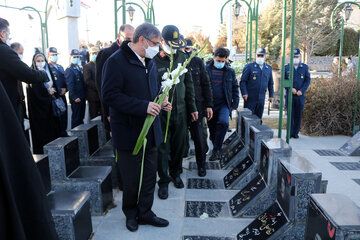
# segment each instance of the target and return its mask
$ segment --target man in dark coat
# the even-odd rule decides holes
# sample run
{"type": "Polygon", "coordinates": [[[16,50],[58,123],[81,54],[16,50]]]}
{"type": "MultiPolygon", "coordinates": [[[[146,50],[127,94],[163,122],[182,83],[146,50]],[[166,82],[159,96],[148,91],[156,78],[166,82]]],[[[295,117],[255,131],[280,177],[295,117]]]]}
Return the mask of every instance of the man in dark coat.
{"type": "Polygon", "coordinates": [[[68,135],[66,131],[67,129],[68,116],[67,111],[67,102],[65,94],[66,94],[67,90],[64,68],[61,65],[57,64],[58,58],[58,53],[56,48],[54,47],[49,47],[47,51],[47,56],[49,64],[52,73],[53,73],[56,84],[56,90],[64,102],[66,107],[66,109],[65,113],[60,116],[60,125],[61,137],[67,137],[68,135]]]}
{"type": "Polygon", "coordinates": [[[0,80],[0,127],[1,131],[0,138],[0,232],[0,239],[4,239],[28,240],[32,239],[47,240],[56,240],[58,239],[46,197],[44,187],[27,142],[25,138],[19,122],[15,120],[17,117],[0,80]]]}
{"type": "Polygon", "coordinates": [[[271,102],[274,97],[273,79],[272,72],[272,67],[265,63],[266,53],[265,48],[259,47],[256,52],[256,61],[248,64],[244,67],[240,83],[240,88],[244,102],[244,108],[247,108],[251,110],[253,114],[257,115],[261,119],[263,114],[266,94],[267,89],[269,93],[269,101],[271,102]]]}
{"type": "Polygon", "coordinates": [[[98,91],[97,91],[95,79],[95,63],[99,49],[96,47],[92,47],[89,52],[90,52],[90,62],[86,64],[83,68],[84,81],[86,86],[86,98],[89,104],[89,111],[90,119],[92,119],[100,115],[101,115],[101,105],[98,91]]]}
{"type": "Polygon", "coordinates": [[[210,139],[213,144],[213,151],[209,160],[211,161],[219,159],[221,151],[222,144],[229,125],[229,120],[232,110],[238,109],[239,99],[239,87],[234,70],[226,64],[228,53],[227,49],[220,47],[215,50],[213,59],[206,67],[210,78],[213,96],[214,105],[213,110],[214,114],[212,119],[208,123],[210,134],[210,139]]]}
{"type": "MultiPolygon", "coordinates": [[[[191,117],[191,121],[196,121],[198,118],[198,114],[195,103],[194,90],[194,85],[191,77],[191,73],[189,71],[179,77],[180,82],[169,91],[169,98],[173,100],[173,110],[169,122],[167,140],[159,146],[158,167],[158,171],[159,179],[158,183],[159,187],[158,194],[159,198],[164,199],[168,199],[168,184],[173,181],[175,188],[183,188],[184,184],[180,176],[182,170],[183,152],[184,154],[187,126],[187,117],[191,117]]],[[[173,48],[173,67],[172,71],[179,65],[185,62],[187,57],[186,54],[178,49],[185,47],[185,43],[180,37],[179,29],[173,25],[166,25],[162,31],[162,49],[156,56],[154,59],[156,63],[158,71],[158,80],[160,85],[164,73],[170,68],[171,44],[173,48]]],[[[161,114],[161,122],[163,133],[165,134],[167,123],[167,114],[161,114]]]]}
{"type": "MultiPolygon", "coordinates": [[[[294,48],[294,62],[293,81],[293,85],[292,92],[293,96],[292,101],[292,112],[291,127],[290,136],[293,138],[299,138],[299,134],[300,130],[302,114],[304,106],[305,100],[305,93],[310,85],[311,79],[308,65],[301,63],[301,53],[299,48],[294,48]]],[[[290,74],[290,64],[285,65],[285,79],[289,80],[290,74]]],[[[286,103],[287,108],[288,106],[287,102],[288,100],[289,89],[286,89],[286,95],[285,97],[286,103]]]]}
{"type": "Polygon", "coordinates": [[[4,19],[0,18],[0,79],[8,95],[14,109],[16,111],[18,104],[19,97],[18,86],[18,80],[26,83],[30,83],[45,82],[49,81],[47,74],[45,72],[41,71],[34,70],[30,68],[23,62],[22,62],[17,53],[12,50],[5,42],[9,42],[10,36],[9,23],[4,19]]]}
{"type": "MultiPolygon", "coordinates": [[[[133,42],[128,41],[124,41],[119,50],[112,55],[105,63],[103,72],[102,97],[104,101],[110,108],[112,136],[113,144],[117,152],[122,181],[123,181],[123,192],[122,209],[126,217],[126,227],[131,231],[136,231],[138,228],[138,224],[148,224],[159,227],[163,227],[168,226],[169,222],[156,216],[151,210],[153,202],[156,180],[157,158],[157,146],[162,142],[162,136],[159,115],[162,108],[153,101],[157,96],[159,92],[159,86],[157,80],[157,71],[155,63],[152,59],[158,51],[160,42],[160,32],[155,26],[149,23],[143,23],[135,30],[133,42]],[[148,114],[156,117],[148,133],[146,149],[141,151],[135,156],[132,153],[143,126],[145,120],[148,114]],[[143,155],[142,151],[145,151],[144,159],[142,184],[141,189],[139,189],[142,160],[143,155]]],[[[171,106],[167,105],[167,101],[164,101],[162,109],[166,111],[171,110],[171,106]]]]}
{"type": "MultiPolygon", "coordinates": [[[[196,160],[198,168],[198,175],[202,177],[206,176],[205,160],[206,162],[206,143],[204,137],[203,119],[205,116],[209,122],[212,118],[213,113],[212,109],[213,105],[212,92],[209,77],[202,59],[196,56],[190,62],[190,67],[192,78],[194,85],[195,95],[196,107],[199,113],[198,121],[191,122],[189,124],[191,136],[194,141],[195,148],[196,160]]],[[[192,55],[193,47],[191,39],[185,39],[187,44],[185,50],[188,56],[192,55]]]]}
{"type": "Polygon", "coordinates": [[[84,82],[82,70],[80,66],[80,52],[76,49],[71,50],[70,58],[71,62],[70,66],[66,69],[65,74],[66,82],[69,92],[69,96],[71,105],[72,113],[72,119],[71,128],[74,128],[81,124],[83,124],[83,120],[85,115],[86,101],[85,102],[86,94],[85,84],[84,82]]]}
{"type": "MultiPolygon", "coordinates": [[[[101,90],[102,78],[103,66],[107,59],[116,51],[120,48],[121,43],[125,40],[132,40],[134,32],[134,27],[128,24],[123,24],[120,28],[117,39],[110,47],[102,49],[97,56],[96,61],[96,74],[95,78],[96,82],[96,86],[99,93],[99,96],[101,96],[101,90]]],[[[109,111],[109,107],[105,104],[102,102],[102,119],[104,124],[107,131],[110,132],[109,117],[110,116],[109,111]]],[[[102,100],[100,97],[100,101],[102,101],[102,100]]]]}

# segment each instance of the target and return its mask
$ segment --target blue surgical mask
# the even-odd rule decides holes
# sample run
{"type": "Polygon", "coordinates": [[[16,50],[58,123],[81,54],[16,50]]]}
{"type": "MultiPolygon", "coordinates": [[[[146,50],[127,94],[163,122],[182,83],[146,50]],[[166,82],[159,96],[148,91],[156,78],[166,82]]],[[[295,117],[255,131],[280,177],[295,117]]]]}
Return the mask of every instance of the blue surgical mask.
{"type": "Polygon", "coordinates": [[[56,63],[58,60],[58,56],[50,56],[50,61],[56,63]]]}
{"type": "Polygon", "coordinates": [[[80,58],[72,58],[72,62],[71,60],[72,64],[77,65],[80,63],[80,58]]]}
{"type": "Polygon", "coordinates": [[[221,69],[225,66],[225,62],[222,63],[214,61],[216,62],[214,64],[215,68],[220,69],[221,69]]]}
{"type": "Polygon", "coordinates": [[[93,54],[95,55],[91,55],[91,61],[95,62],[96,60],[97,55],[93,54]]]}

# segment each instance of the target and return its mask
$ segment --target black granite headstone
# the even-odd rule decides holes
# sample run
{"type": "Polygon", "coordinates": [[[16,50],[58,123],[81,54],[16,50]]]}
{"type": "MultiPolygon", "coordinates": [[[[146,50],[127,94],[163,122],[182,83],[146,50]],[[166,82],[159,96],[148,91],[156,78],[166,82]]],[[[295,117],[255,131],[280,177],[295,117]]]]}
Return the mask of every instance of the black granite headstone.
{"type": "Polygon", "coordinates": [[[185,204],[185,216],[188,217],[199,217],[203,215],[203,214],[207,214],[208,217],[213,218],[220,217],[220,216],[224,217],[229,215],[228,211],[228,207],[226,202],[222,202],[202,201],[186,201],[185,204]]]}
{"type": "MultiPolygon", "coordinates": [[[[79,151],[78,140],[79,139],[75,138],[67,144],[65,145],[64,149],[65,159],[66,175],[68,176],[75,170],[80,166],[79,151]]],[[[57,141],[61,141],[60,139],[57,141]]],[[[63,139],[64,141],[66,140],[64,139],[63,139]]]]}
{"type": "Polygon", "coordinates": [[[237,181],[237,180],[253,163],[252,157],[248,156],[243,160],[234,168],[225,176],[223,180],[225,187],[225,188],[229,188],[233,183],[237,181]]]}
{"type": "Polygon", "coordinates": [[[234,148],[233,148],[227,152],[223,155],[222,154],[219,162],[221,168],[223,168],[227,165],[228,165],[231,160],[232,162],[232,160],[238,153],[244,149],[244,144],[240,141],[238,145],[234,146],[234,148]]]}
{"type": "Polygon", "coordinates": [[[241,117],[244,116],[252,115],[252,111],[250,109],[244,108],[239,108],[237,111],[237,122],[236,131],[239,135],[240,137],[241,135],[241,117]]]}
{"type": "Polygon", "coordinates": [[[360,156],[360,132],[359,132],[353,136],[349,141],[340,148],[340,151],[347,155],[348,156],[360,156]]]}

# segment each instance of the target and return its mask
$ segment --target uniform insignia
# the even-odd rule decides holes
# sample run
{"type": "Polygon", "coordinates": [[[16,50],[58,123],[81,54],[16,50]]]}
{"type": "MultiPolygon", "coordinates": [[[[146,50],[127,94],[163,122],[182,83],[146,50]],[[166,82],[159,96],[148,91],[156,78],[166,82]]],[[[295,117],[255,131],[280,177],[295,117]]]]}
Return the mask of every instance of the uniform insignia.
{"type": "Polygon", "coordinates": [[[255,77],[254,75],[253,80],[256,80],[256,76],[255,77]]]}
{"type": "Polygon", "coordinates": [[[178,33],[179,32],[175,31],[173,33],[173,38],[176,39],[178,38],[178,33]]]}
{"type": "Polygon", "coordinates": [[[301,78],[304,78],[304,75],[301,75],[301,78]]]}

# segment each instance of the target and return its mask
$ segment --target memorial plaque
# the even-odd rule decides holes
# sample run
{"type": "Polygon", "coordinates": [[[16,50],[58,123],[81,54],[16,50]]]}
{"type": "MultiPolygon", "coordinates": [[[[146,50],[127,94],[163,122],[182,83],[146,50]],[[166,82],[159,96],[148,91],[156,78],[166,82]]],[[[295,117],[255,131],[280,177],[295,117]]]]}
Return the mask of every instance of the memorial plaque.
{"type": "Polygon", "coordinates": [[[230,211],[233,216],[237,215],[240,211],[266,187],[265,183],[260,175],[259,175],[251,181],[246,187],[239,192],[229,201],[230,211]]]}
{"type": "Polygon", "coordinates": [[[64,150],[65,158],[66,176],[70,175],[70,174],[80,166],[79,153],[78,139],[76,138],[74,138],[74,140],[65,145],[64,150]]]}
{"type": "Polygon", "coordinates": [[[222,202],[202,201],[186,201],[185,206],[185,216],[188,217],[199,217],[206,213],[210,218],[223,217],[229,216],[228,206],[226,202],[222,202]]]}
{"type": "Polygon", "coordinates": [[[223,178],[223,180],[225,188],[227,188],[231,186],[248,168],[253,164],[253,159],[252,161],[251,157],[248,156],[243,160],[233,169],[223,178]]]}
{"type": "Polygon", "coordinates": [[[259,216],[237,235],[237,240],[264,240],[272,238],[278,231],[288,223],[288,221],[285,215],[277,203],[272,204],[266,211],[259,216]]]}
{"type": "Polygon", "coordinates": [[[291,188],[291,175],[286,168],[282,165],[280,167],[280,171],[278,175],[278,176],[277,199],[285,214],[289,217],[290,215],[290,196],[294,196],[295,193],[294,188],[291,188]]]}
{"type": "Polygon", "coordinates": [[[235,131],[223,142],[222,147],[222,148],[226,148],[236,137],[237,139],[237,132],[235,131]]]}
{"type": "Polygon", "coordinates": [[[202,178],[189,178],[187,182],[187,189],[225,189],[221,180],[210,179],[202,178]]]}
{"type": "Polygon", "coordinates": [[[185,236],[181,239],[186,240],[234,240],[233,238],[227,237],[223,237],[207,236],[185,236]]]}
{"type": "MultiPolygon", "coordinates": [[[[208,170],[220,170],[220,167],[218,162],[205,162],[205,168],[208,170]]],[[[190,162],[189,165],[189,169],[192,170],[197,170],[197,163],[195,162],[190,162]]]]}
{"type": "Polygon", "coordinates": [[[340,148],[340,151],[347,155],[348,156],[360,156],[360,132],[359,132],[353,136],[349,141],[340,148]]]}
{"type": "Polygon", "coordinates": [[[261,150],[260,167],[260,173],[263,177],[265,182],[268,183],[269,183],[269,172],[272,172],[270,171],[269,170],[269,156],[270,152],[266,145],[263,142],[261,145],[261,150]]]}
{"type": "Polygon", "coordinates": [[[250,131],[250,137],[249,150],[249,154],[253,160],[254,158],[255,160],[255,154],[254,156],[255,152],[255,132],[251,130],[250,131]]]}
{"type": "Polygon", "coordinates": [[[220,167],[223,168],[232,160],[232,158],[242,150],[244,149],[244,144],[240,141],[238,145],[237,145],[229,151],[227,152],[223,155],[221,155],[220,163],[220,167]]]}
{"type": "Polygon", "coordinates": [[[318,149],[314,149],[314,153],[315,152],[320,156],[344,156],[344,154],[338,150],[334,150],[318,149]]]}
{"type": "Polygon", "coordinates": [[[309,205],[305,239],[337,240],[350,239],[359,239],[360,233],[360,208],[351,200],[346,196],[339,194],[311,194],[309,205]]]}
{"type": "Polygon", "coordinates": [[[99,148],[99,144],[98,135],[97,125],[95,125],[95,126],[89,129],[88,132],[88,139],[89,155],[91,155],[99,148]]]}
{"type": "Polygon", "coordinates": [[[356,162],[329,162],[333,165],[340,170],[360,170],[360,163],[356,162]]]}

